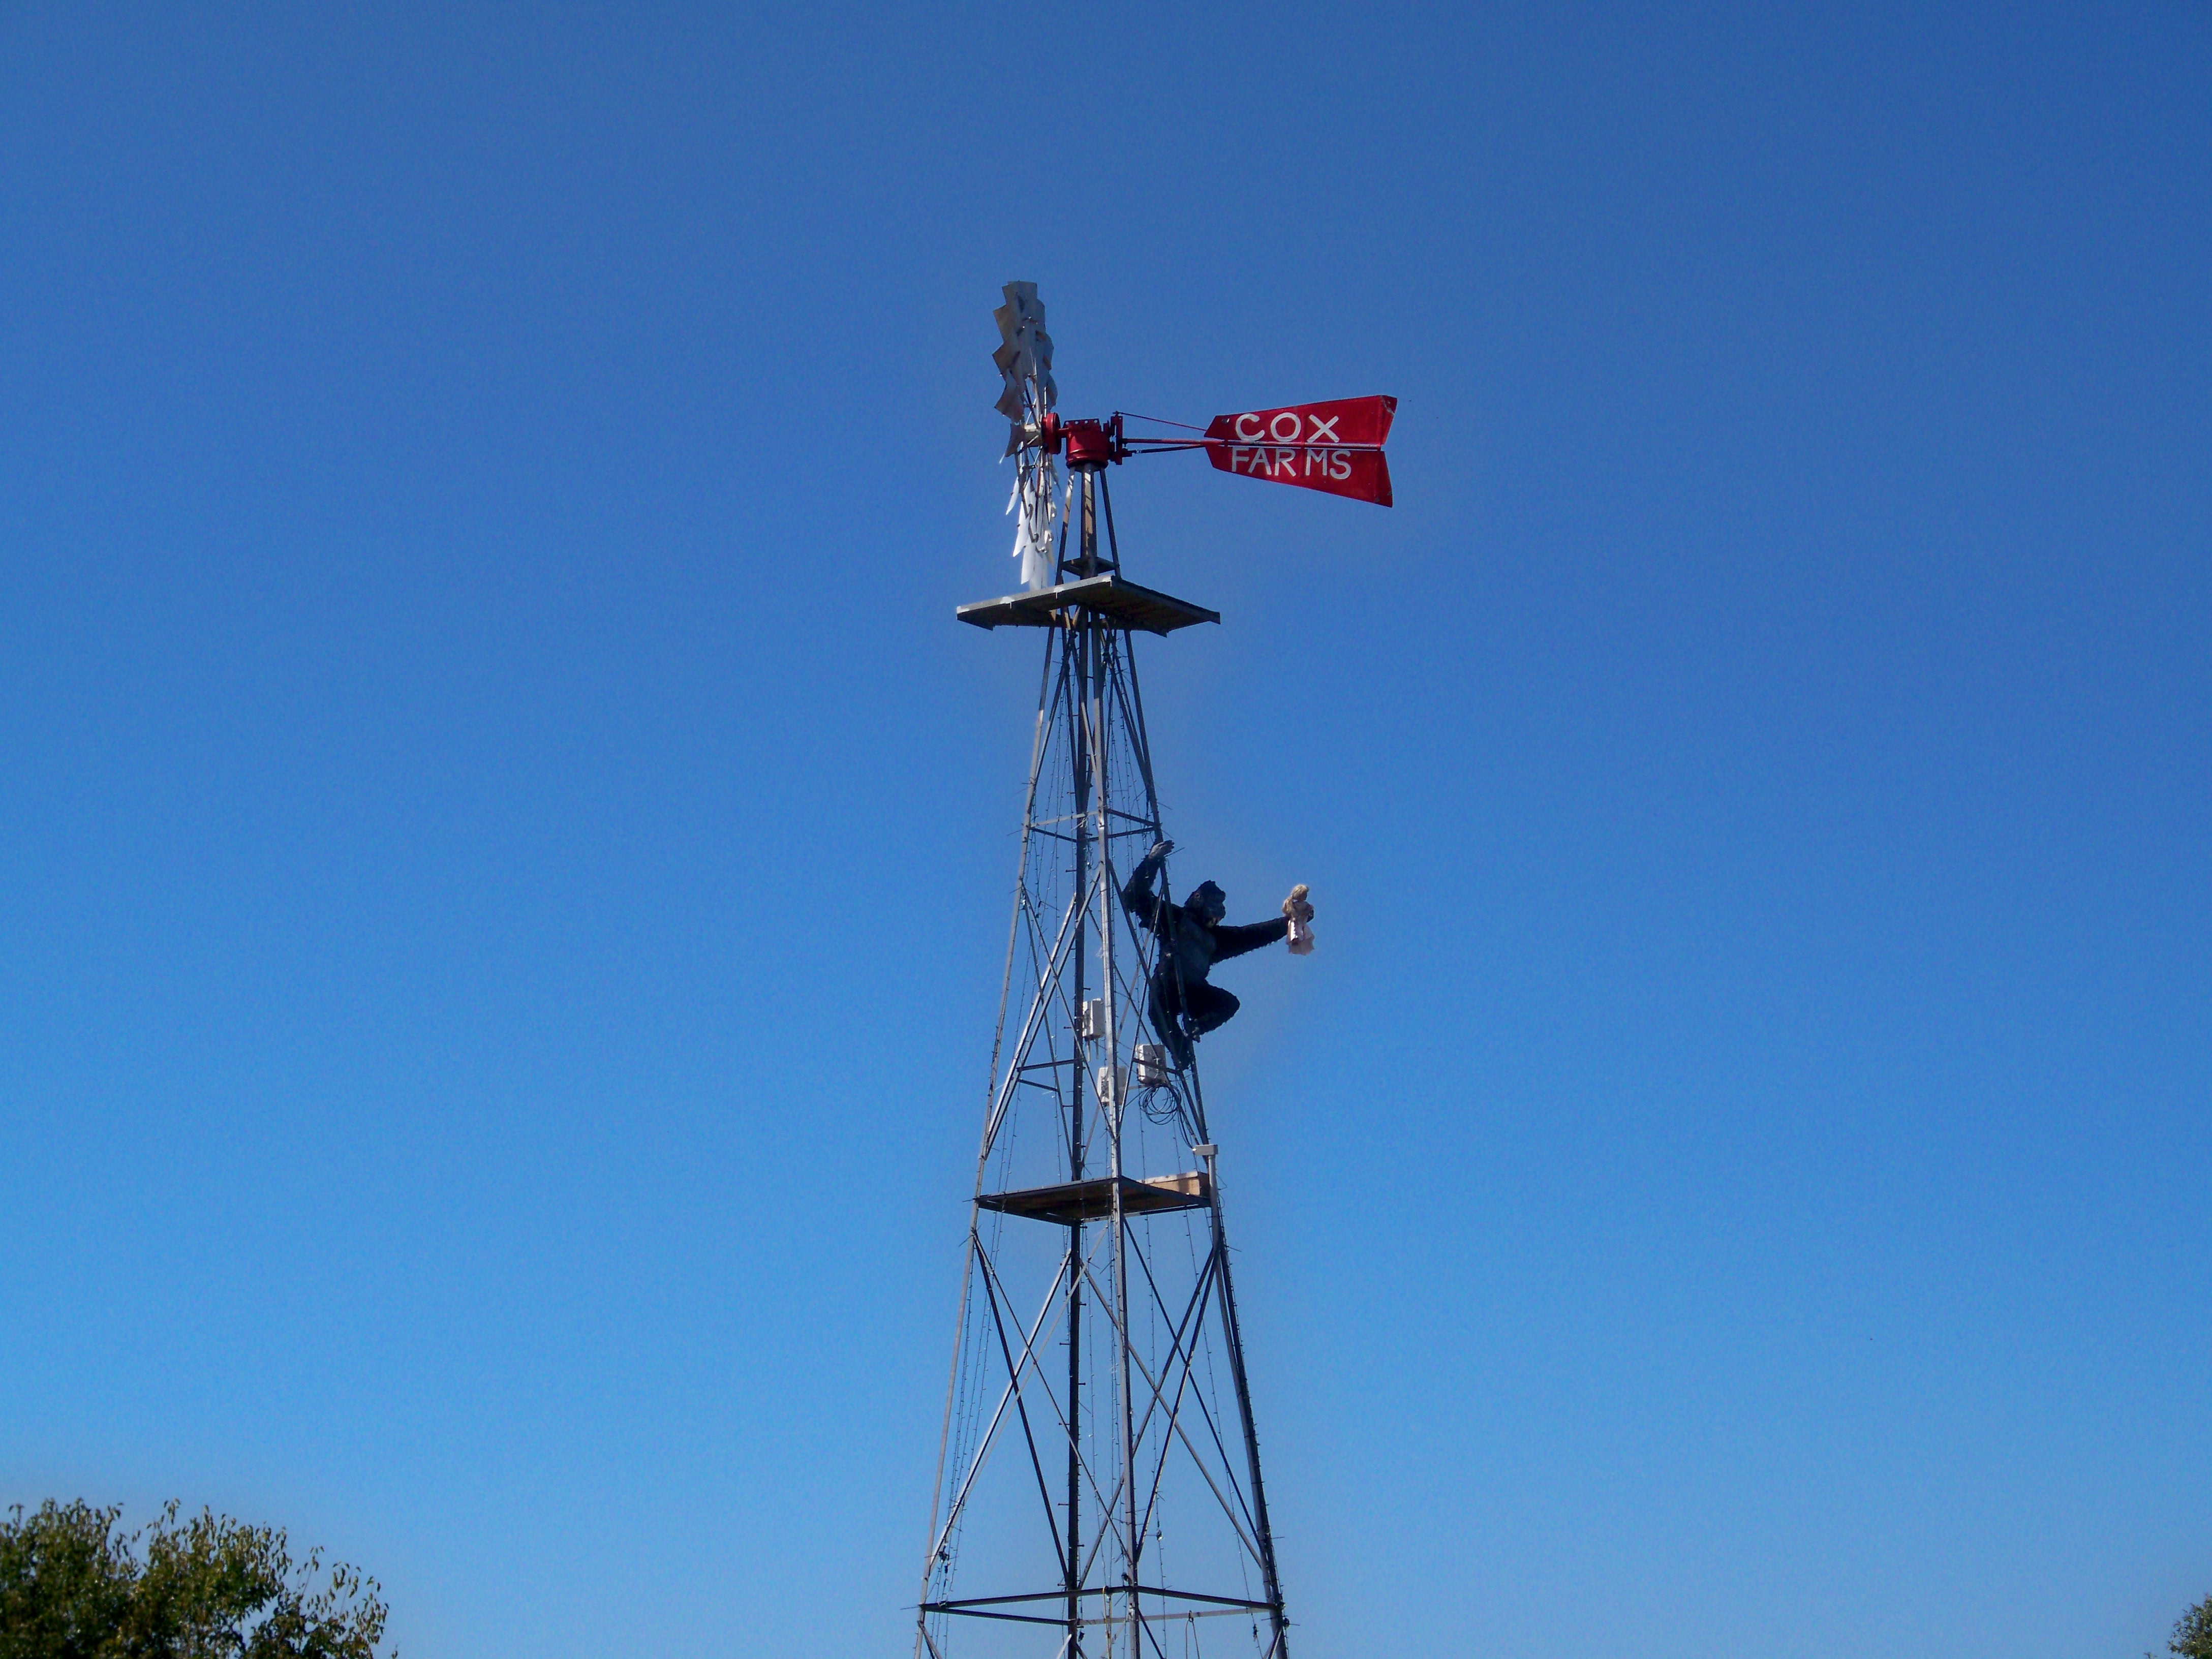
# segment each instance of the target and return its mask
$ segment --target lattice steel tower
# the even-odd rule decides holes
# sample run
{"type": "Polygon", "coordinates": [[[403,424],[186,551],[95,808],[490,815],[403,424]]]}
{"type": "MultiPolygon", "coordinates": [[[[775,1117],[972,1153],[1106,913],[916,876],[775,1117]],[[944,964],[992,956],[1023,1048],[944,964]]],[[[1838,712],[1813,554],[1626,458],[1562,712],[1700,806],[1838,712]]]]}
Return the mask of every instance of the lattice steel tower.
{"type": "Polygon", "coordinates": [[[1381,398],[1218,417],[1203,439],[1125,440],[1121,419],[1061,422],[1054,411],[1050,347],[1033,285],[1010,284],[999,317],[1021,558],[1028,592],[959,609],[963,622],[1041,629],[1044,651],[1009,944],[917,1621],[915,1659],[1032,1655],[1063,1659],[1183,1659],[1243,1650],[1285,1659],[1287,1626],[1232,1286],[1218,1168],[1195,1059],[1180,1067],[1146,1020],[1158,941],[1123,902],[1123,884],[1164,831],[1135,662],[1135,638],[1219,621],[1215,613],[1123,580],[1104,469],[1143,449],[1205,447],[1217,468],[1388,503],[1390,486],[1380,450],[1395,402],[1381,398]],[[1064,447],[1070,477],[1064,519],[1054,459],[1064,447]]]}

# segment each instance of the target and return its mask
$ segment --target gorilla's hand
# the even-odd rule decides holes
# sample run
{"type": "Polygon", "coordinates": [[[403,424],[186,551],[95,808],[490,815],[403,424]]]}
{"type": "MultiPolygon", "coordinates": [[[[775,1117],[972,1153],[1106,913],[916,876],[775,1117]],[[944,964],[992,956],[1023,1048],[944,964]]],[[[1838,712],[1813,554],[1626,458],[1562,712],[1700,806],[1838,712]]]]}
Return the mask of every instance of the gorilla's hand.
{"type": "Polygon", "coordinates": [[[1175,843],[1169,840],[1163,840],[1157,842],[1151,848],[1147,855],[1148,861],[1163,860],[1175,850],[1175,843]]]}

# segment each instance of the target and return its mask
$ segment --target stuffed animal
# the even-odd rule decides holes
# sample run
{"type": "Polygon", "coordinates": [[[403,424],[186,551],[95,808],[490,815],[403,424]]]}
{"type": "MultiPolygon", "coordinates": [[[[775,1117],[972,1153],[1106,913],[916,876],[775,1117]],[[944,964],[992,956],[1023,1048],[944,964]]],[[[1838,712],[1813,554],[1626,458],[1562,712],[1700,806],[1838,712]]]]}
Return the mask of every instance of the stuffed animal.
{"type": "Polygon", "coordinates": [[[1310,924],[1315,914],[1314,907],[1307,901],[1309,888],[1304,883],[1295,885],[1281,907],[1283,915],[1289,919],[1287,946],[1291,954],[1310,955],[1314,951],[1314,938],[1310,924]]]}

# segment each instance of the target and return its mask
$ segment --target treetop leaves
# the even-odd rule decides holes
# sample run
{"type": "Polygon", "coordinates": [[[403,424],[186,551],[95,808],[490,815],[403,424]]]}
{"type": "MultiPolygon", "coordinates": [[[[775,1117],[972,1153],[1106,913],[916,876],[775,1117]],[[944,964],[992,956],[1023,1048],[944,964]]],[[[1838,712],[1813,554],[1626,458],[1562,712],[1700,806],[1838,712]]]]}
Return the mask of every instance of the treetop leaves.
{"type": "Polygon", "coordinates": [[[147,1527],[127,1535],[118,1534],[119,1506],[96,1508],[79,1499],[65,1505],[49,1500],[28,1516],[19,1504],[0,1521],[0,1659],[374,1659],[388,1614],[376,1583],[343,1563],[332,1566],[325,1580],[319,1549],[295,1565],[282,1529],[250,1525],[207,1511],[181,1522],[173,1501],[147,1527]]]}

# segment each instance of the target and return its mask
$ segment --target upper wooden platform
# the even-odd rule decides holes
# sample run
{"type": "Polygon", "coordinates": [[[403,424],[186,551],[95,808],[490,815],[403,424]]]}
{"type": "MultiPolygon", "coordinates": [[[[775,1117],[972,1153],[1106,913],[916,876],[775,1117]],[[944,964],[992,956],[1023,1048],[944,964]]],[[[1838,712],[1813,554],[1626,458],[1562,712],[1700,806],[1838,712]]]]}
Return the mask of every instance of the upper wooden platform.
{"type": "MultiPolygon", "coordinates": [[[[1106,1218],[1113,1213],[1114,1179],[1107,1177],[981,1196],[976,1200],[982,1208],[1069,1225],[1106,1218]]],[[[1211,1200],[1205,1173],[1193,1171],[1140,1181],[1121,1177],[1121,1208],[1124,1215],[1152,1213],[1205,1207],[1211,1200]]]]}
{"type": "Polygon", "coordinates": [[[1110,617],[1121,627],[1164,635],[1200,623],[1219,623],[1219,614],[1130,582],[1111,572],[1042,590],[960,605],[955,612],[957,619],[988,629],[1004,625],[1037,627],[1058,626],[1063,616],[1079,607],[1110,617]]]}

